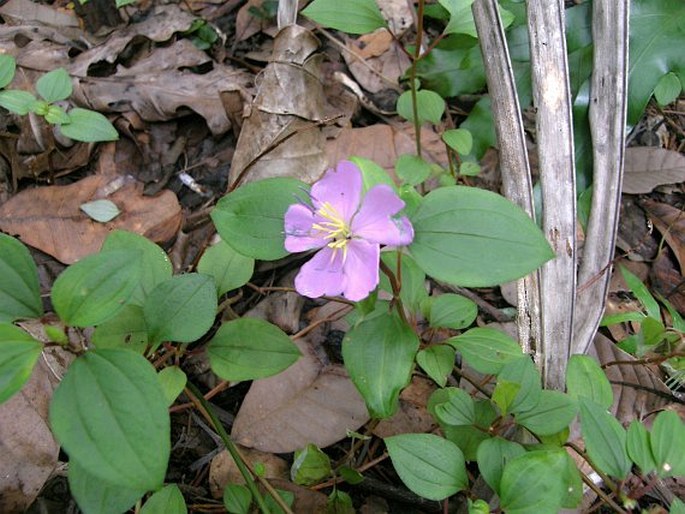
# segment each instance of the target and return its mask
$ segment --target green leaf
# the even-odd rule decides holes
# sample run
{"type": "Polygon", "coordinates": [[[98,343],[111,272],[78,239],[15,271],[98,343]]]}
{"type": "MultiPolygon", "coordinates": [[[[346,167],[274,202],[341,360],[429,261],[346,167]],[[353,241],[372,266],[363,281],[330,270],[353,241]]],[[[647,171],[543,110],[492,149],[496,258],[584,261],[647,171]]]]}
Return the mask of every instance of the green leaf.
{"type": "Polygon", "coordinates": [[[681,50],[685,44],[685,3],[671,0],[633,0],[631,4],[630,21],[630,56],[628,86],[628,124],[632,126],[638,122],[654,90],[664,74],[670,72],[677,74],[681,82],[685,82],[685,54],[681,50]]]}
{"type": "Polygon", "coordinates": [[[16,61],[14,57],[10,55],[6,54],[0,54],[0,88],[4,88],[11,83],[15,75],[16,69],[16,61]]]}
{"type": "Polygon", "coordinates": [[[177,366],[170,366],[165,368],[158,373],[158,378],[168,404],[170,406],[174,403],[185,387],[187,382],[187,375],[177,366]]]}
{"type": "Polygon", "coordinates": [[[425,498],[438,501],[446,498],[467,487],[468,481],[463,454],[459,448],[449,441],[438,436],[430,434],[402,434],[384,439],[390,457],[394,467],[404,484],[413,492],[425,498]]]}
{"type": "Polygon", "coordinates": [[[655,99],[661,106],[665,106],[675,101],[679,96],[683,89],[681,82],[677,75],[673,72],[669,72],[662,76],[655,87],[654,92],[655,99]]]}
{"type": "Polygon", "coordinates": [[[475,424],[476,420],[476,413],[474,399],[467,393],[461,389],[453,387],[449,387],[437,391],[431,396],[430,407],[429,409],[439,423],[453,426],[470,425],[475,424]]]}
{"type": "Polygon", "coordinates": [[[430,326],[436,328],[449,328],[457,330],[463,329],[471,325],[475,321],[478,311],[477,305],[472,301],[465,297],[456,294],[446,293],[432,298],[428,317],[430,326]]]}
{"type": "Polygon", "coordinates": [[[363,193],[365,193],[372,187],[379,184],[385,184],[397,191],[397,187],[386,170],[373,161],[368,159],[356,156],[353,156],[348,159],[355,164],[360,170],[362,174],[363,193]]]}
{"type": "Polygon", "coordinates": [[[554,256],[553,252],[539,228],[520,208],[500,195],[481,189],[462,186],[453,186],[437,189],[428,194],[412,220],[415,233],[414,241],[409,248],[418,265],[430,276],[453,284],[470,287],[482,287],[496,285],[519,278],[534,270],[554,256]]]}
{"type": "Polygon", "coordinates": [[[624,266],[619,266],[623,278],[631,291],[644,307],[647,313],[647,315],[655,320],[661,320],[661,312],[658,303],[651,294],[647,288],[637,276],[632,273],[624,266]]]}
{"type": "MultiPolygon", "coordinates": [[[[462,451],[466,459],[470,461],[476,460],[477,456],[477,450],[482,441],[491,438],[490,431],[492,425],[499,416],[490,399],[474,400],[475,414],[475,422],[471,425],[463,425],[457,426],[440,423],[442,429],[446,438],[456,444],[462,451]]],[[[428,410],[439,420],[435,412],[435,406],[444,398],[438,395],[439,389],[430,399],[428,410]]]]}
{"type": "MultiPolygon", "coordinates": [[[[405,254],[401,254],[400,259],[401,288],[400,297],[405,308],[411,311],[419,311],[421,302],[428,298],[428,294],[426,288],[426,277],[424,272],[420,269],[411,256],[405,254]]],[[[381,253],[381,260],[397,275],[398,251],[385,251],[381,253]]],[[[379,288],[384,291],[392,294],[392,290],[389,280],[385,274],[381,274],[380,279],[379,288]]]]}
{"type": "Polygon", "coordinates": [[[472,109],[465,121],[461,124],[461,128],[470,131],[474,137],[472,153],[473,157],[480,160],[484,155],[488,148],[497,146],[497,140],[495,131],[490,96],[483,96],[472,109]]]}
{"type": "Polygon", "coordinates": [[[276,260],[288,254],[284,247],[284,216],[287,209],[291,204],[297,203],[299,199],[306,199],[309,187],[303,182],[289,178],[271,178],[247,184],[224,196],[211,213],[211,217],[222,239],[243,255],[262,260],[276,260]]]}
{"type": "Polygon", "coordinates": [[[155,287],[147,297],[143,306],[144,317],[147,325],[150,343],[154,346],[164,341],[174,341],[184,343],[192,342],[198,339],[208,331],[213,325],[218,305],[215,286],[212,277],[195,273],[190,273],[173,277],[155,287]]]}
{"type": "Polygon", "coordinates": [[[146,350],[148,342],[147,326],[145,320],[142,307],[132,304],[127,304],[116,315],[99,324],[95,329],[92,335],[91,340],[95,347],[99,349],[120,347],[127,348],[141,354],[146,350]]]}
{"type": "Polygon", "coordinates": [[[88,473],[76,460],[70,460],[68,474],[69,491],[73,496],[82,512],[86,514],[120,514],[128,511],[147,490],[116,486],[98,477],[88,473]]]}
{"type": "Polygon", "coordinates": [[[566,485],[563,478],[566,462],[563,451],[534,451],[526,453],[514,458],[505,465],[500,482],[500,496],[502,509],[508,514],[528,514],[555,513],[559,511],[566,492],[566,485]]]}
{"type": "Polygon", "coordinates": [[[685,514],[685,503],[678,498],[676,497],[672,500],[669,512],[669,514],[685,514]]]}
{"type": "Polygon", "coordinates": [[[331,476],[333,471],[329,457],[320,449],[315,445],[310,443],[304,449],[296,451],[294,455],[294,460],[290,472],[290,476],[292,481],[297,484],[306,486],[310,486],[323,481],[331,476]]]}
{"type": "Polygon", "coordinates": [[[540,394],[538,404],[530,410],[516,414],[515,419],[516,423],[523,426],[538,436],[546,436],[555,434],[568,427],[577,414],[577,404],[567,395],[558,391],[543,390],[540,394]]]}
{"type": "MultiPolygon", "coordinates": [[[[475,38],[478,37],[472,12],[471,7],[473,0],[439,0],[440,4],[450,13],[450,19],[444,31],[444,34],[466,34],[475,38]]],[[[508,27],[514,21],[515,17],[512,13],[498,5],[501,20],[504,28],[508,27]]]]}
{"type": "MultiPolygon", "coordinates": [[[[280,514],[284,514],[283,510],[276,502],[273,497],[269,494],[264,498],[268,513],[280,514]]],[[[292,506],[295,497],[293,492],[280,489],[276,489],[276,491],[281,498],[288,506],[292,506]]]]}
{"type": "Polygon", "coordinates": [[[40,288],[37,268],[27,248],[18,240],[10,236],[0,233],[0,290],[0,321],[12,321],[23,318],[37,318],[43,316],[43,308],[40,293],[40,288]]]}
{"type": "Polygon", "coordinates": [[[342,350],[344,362],[352,380],[364,399],[372,417],[385,418],[392,416],[399,408],[399,393],[410,381],[415,356],[419,346],[419,341],[413,329],[395,315],[382,312],[379,314],[366,318],[348,332],[344,340],[342,350]]]}
{"type": "Polygon", "coordinates": [[[480,166],[477,162],[469,161],[463,161],[459,167],[459,174],[466,176],[475,176],[479,174],[481,170],[480,166]]]}
{"type": "Polygon", "coordinates": [[[286,369],[300,357],[300,352],[287,335],[271,323],[255,318],[241,318],[223,324],[209,343],[207,349],[211,368],[221,379],[235,381],[262,378],[274,375],[286,369]]]}
{"type": "Polygon", "coordinates": [[[506,416],[510,412],[510,408],[519,393],[521,386],[520,384],[499,378],[492,394],[492,401],[498,408],[502,416],[506,416]]]}
{"type": "Polygon", "coordinates": [[[577,399],[581,397],[585,397],[592,400],[599,405],[607,409],[613,404],[613,392],[610,384],[605,374],[595,359],[586,355],[572,355],[568,361],[566,380],[567,391],[570,397],[577,399]]]}
{"type": "Polygon", "coordinates": [[[105,116],[100,113],[91,110],[79,108],[73,108],[68,112],[70,123],[60,125],[60,130],[63,135],[77,141],[88,142],[93,142],[114,141],[119,139],[118,133],[114,127],[105,116]]]}
{"type": "Polygon", "coordinates": [[[36,91],[45,101],[50,103],[64,100],[72,94],[72,86],[71,79],[66,70],[62,68],[57,69],[49,72],[39,78],[36,83],[36,91]]]}
{"type": "Polygon", "coordinates": [[[519,358],[505,364],[498,375],[498,380],[504,380],[518,384],[520,387],[513,401],[509,406],[509,412],[516,414],[531,410],[537,406],[540,400],[540,396],[542,391],[540,375],[533,361],[527,354],[519,358]]]}
{"type": "Polygon", "coordinates": [[[478,468],[483,478],[492,489],[499,494],[501,493],[500,484],[503,471],[508,462],[521,455],[526,453],[525,447],[515,442],[509,441],[500,437],[494,437],[484,441],[478,446],[477,457],[478,468]]]}
{"type": "Polygon", "coordinates": [[[586,449],[594,464],[602,471],[616,478],[622,479],[626,477],[630,470],[631,464],[626,451],[626,432],[619,422],[602,407],[591,400],[583,397],[579,399],[580,409],[581,432],[585,441],[586,449]]]}
{"type": "Polygon", "coordinates": [[[21,389],[30,377],[34,367],[41,353],[43,345],[21,329],[8,323],[0,323],[0,405],[21,389]]]}
{"type": "Polygon", "coordinates": [[[461,353],[466,362],[478,372],[486,374],[498,374],[505,364],[521,357],[523,353],[517,342],[505,333],[491,328],[473,328],[460,335],[447,340],[455,349],[461,353]]]}
{"type": "Polygon", "coordinates": [[[67,268],[55,281],[51,294],[53,306],[60,319],[70,326],[84,327],[97,325],[116,315],[128,301],[141,278],[140,254],[139,250],[117,250],[102,252],[88,256],[67,268]]]}
{"type": "Polygon", "coordinates": [[[229,484],[224,488],[223,497],[223,501],[225,509],[231,514],[248,514],[252,500],[252,495],[250,491],[246,486],[237,484],[229,484]]]}
{"type": "Polygon", "coordinates": [[[653,424],[650,438],[650,442],[653,456],[656,463],[657,473],[660,477],[681,476],[685,475],[685,425],[678,414],[673,411],[667,410],[659,413],[656,417],[653,424]]]}
{"type": "Polygon", "coordinates": [[[31,93],[21,90],[5,90],[0,92],[0,106],[15,114],[22,115],[28,114],[31,110],[31,108],[36,99],[31,93]]]}
{"type": "Polygon", "coordinates": [[[51,124],[55,124],[70,123],[70,117],[63,108],[58,105],[49,105],[47,111],[44,116],[46,121],[51,124]]]}
{"type": "Polygon", "coordinates": [[[327,506],[327,513],[332,514],[355,514],[356,512],[351,497],[346,493],[335,488],[328,497],[327,506]]]}
{"type": "Polygon", "coordinates": [[[176,484],[170,484],[153,494],[145,503],[140,511],[140,514],[187,514],[187,508],[182,493],[176,484]]]}
{"type": "Polygon", "coordinates": [[[110,221],[117,217],[121,212],[115,203],[110,200],[104,199],[94,200],[80,205],[80,209],[92,219],[98,222],[105,223],[110,221]]]}
{"type": "Polygon", "coordinates": [[[451,372],[454,366],[455,358],[455,350],[451,347],[447,345],[434,345],[418,352],[416,356],[416,361],[431,379],[433,379],[440,387],[444,387],[447,381],[447,377],[451,372]]]}
{"type": "Polygon", "coordinates": [[[644,476],[656,470],[657,465],[653,456],[650,443],[650,435],[644,425],[637,420],[633,420],[627,429],[626,447],[628,455],[633,462],[639,467],[644,476]]]}
{"type": "Polygon", "coordinates": [[[348,466],[342,466],[336,469],[336,473],[349,484],[356,485],[364,481],[364,476],[358,471],[348,466]]]}
{"type": "Polygon", "coordinates": [[[248,282],[252,276],[254,271],[254,259],[245,256],[237,252],[229,245],[222,240],[207,249],[203,254],[197,266],[197,272],[212,276],[217,287],[217,293],[219,297],[227,292],[242,286],[248,282]]]}
{"type": "Polygon", "coordinates": [[[331,28],[352,34],[365,34],[386,26],[386,22],[374,0],[347,0],[343,3],[336,0],[314,0],[300,13],[324,27],[331,28]]]}
{"type": "Polygon", "coordinates": [[[131,296],[130,303],[142,306],[146,298],[155,287],[171,278],[173,271],[171,261],[163,249],[145,237],[132,232],[121,230],[115,230],[108,234],[101,249],[105,251],[116,250],[128,250],[135,249],[141,251],[141,264],[142,274],[138,286],[131,296]]]}
{"type": "Polygon", "coordinates": [[[154,490],[162,486],[170,452],[170,425],[166,401],[153,366],[139,354],[124,349],[90,350],[72,363],[55,392],[51,403],[49,419],[54,435],[69,455],[71,461],[77,462],[87,473],[116,486],[139,491],[154,490]]]}
{"type": "Polygon", "coordinates": [[[443,141],[453,150],[462,155],[466,155],[471,152],[473,144],[473,137],[470,131],[462,128],[452,129],[445,131],[442,135],[443,141]]]}
{"type": "Polygon", "coordinates": [[[417,155],[411,154],[404,154],[399,156],[396,162],[395,167],[397,175],[402,181],[404,184],[417,185],[423,182],[430,176],[432,169],[432,164],[417,155]]]}
{"type": "MultiPolygon", "coordinates": [[[[445,109],[445,102],[439,94],[433,91],[423,89],[416,92],[417,114],[420,125],[428,122],[435,124],[439,124],[445,109]]],[[[397,113],[410,122],[414,122],[414,115],[411,91],[406,91],[398,98],[397,105],[397,113]]]]}

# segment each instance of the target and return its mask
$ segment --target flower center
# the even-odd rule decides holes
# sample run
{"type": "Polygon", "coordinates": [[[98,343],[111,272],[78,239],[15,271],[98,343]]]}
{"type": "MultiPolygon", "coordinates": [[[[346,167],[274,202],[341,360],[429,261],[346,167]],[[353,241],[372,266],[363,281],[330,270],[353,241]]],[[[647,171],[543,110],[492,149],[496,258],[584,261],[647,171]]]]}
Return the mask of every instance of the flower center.
{"type": "Polygon", "coordinates": [[[343,249],[343,257],[346,255],[347,243],[351,237],[351,230],[349,225],[332,205],[328,202],[324,202],[316,213],[326,220],[313,224],[311,227],[323,233],[324,239],[329,240],[327,246],[335,250],[343,249]]]}

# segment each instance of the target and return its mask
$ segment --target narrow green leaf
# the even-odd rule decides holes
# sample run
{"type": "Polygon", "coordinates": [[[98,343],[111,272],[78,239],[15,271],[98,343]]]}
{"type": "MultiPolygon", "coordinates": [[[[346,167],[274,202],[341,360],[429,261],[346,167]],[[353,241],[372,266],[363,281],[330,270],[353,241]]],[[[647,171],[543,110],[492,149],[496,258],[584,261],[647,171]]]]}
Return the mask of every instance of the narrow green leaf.
{"type": "Polygon", "coordinates": [[[110,221],[117,217],[121,212],[115,203],[110,200],[103,199],[93,201],[81,204],[80,209],[92,219],[98,222],[105,223],[110,221]]]}
{"type": "MultiPolygon", "coordinates": [[[[417,114],[420,125],[429,122],[435,125],[439,124],[444,113],[445,107],[445,100],[437,93],[428,89],[423,89],[416,92],[417,114]]],[[[410,91],[406,91],[398,98],[397,105],[397,110],[398,114],[410,122],[414,121],[413,99],[410,91]]]]}
{"type": "Polygon", "coordinates": [[[145,351],[148,343],[148,334],[142,307],[132,304],[126,305],[113,316],[97,326],[92,334],[91,341],[96,348],[100,349],[121,347],[126,348],[141,354],[145,351]]]}
{"type": "Polygon", "coordinates": [[[43,312],[37,268],[27,248],[18,240],[10,236],[0,233],[0,294],[0,321],[12,321],[23,318],[37,318],[42,316],[43,312]]]}
{"type": "Polygon", "coordinates": [[[71,79],[66,70],[62,68],[58,68],[43,75],[36,81],[36,91],[45,101],[50,103],[64,100],[72,94],[72,86],[71,79]]]}
{"type": "Polygon", "coordinates": [[[284,245],[284,215],[289,206],[307,197],[308,186],[301,181],[289,178],[271,178],[247,184],[224,196],[217,204],[210,215],[222,239],[240,253],[251,258],[265,260],[275,260],[287,255],[284,245]]]}
{"type": "Polygon", "coordinates": [[[158,378],[168,404],[170,407],[185,388],[187,381],[187,375],[177,366],[170,366],[165,368],[158,373],[158,378]]]}
{"type": "Polygon", "coordinates": [[[197,340],[211,328],[214,322],[218,305],[215,286],[212,277],[195,273],[190,273],[173,277],[155,287],[145,300],[143,311],[148,330],[149,341],[154,346],[158,345],[164,341],[173,341],[187,343],[197,340]]]}
{"type": "Polygon", "coordinates": [[[498,374],[505,364],[519,358],[523,355],[521,348],[515,340],[503,332],[490,328],[473,328],[462,334],[446,341],[461,353],[466,362],[478,372],[486,374],[498,374]]]}
{"type": "Polygon", "coordinates": [[[540,394],[538,404],[530,410],[516,414],[515,417],[516,423],[523,426],[538,436],[544,436],[556,434],[569,426],[571,422],[577,414],[577,406],[573,399],[567,395],[558,391],[543,390],[540,394]]]}
{"type": "Polygon", "coordinates": [[[429,193],[412,219],[415,232],[415,238],[409,249],[417,263],[429,276],[457,285],[472,287],[482,287],[496,285],[519,278],[532,271],[554,256],[550,246],[537,226],[521,209],[503,197],[485,190],[461,186],[439,188],[429,193]]]}
{"type": "Polygon", "coordinates": [[[443,141],[452,149],[461,155],[466,155],[471,152],[473,144],[473,137],[470,131],[462,128],[452,129],[445,131],[442,135],[443,141]]]}
{"type": "Polygon", "coordinates": [[[613,392],[610,384],[605,374],[595,359],[586,355],[572,355],[569,360],[567,368],[566,384],[569,396],[576,399],[583,397],[590,399],[606,409],[609,409],[613,402],[613,392]]]}
{"type": "Polygon", "coordinates": [[[525,448],[516,442],[509,441],[500,437],[494,437],[484,441],[478,446],[477,457],[478,468],[483,478],[486,482],[497,494],[501,494],[500,484],[503,471],[508,462],[519,456],[526,453],[525,448]]]}
{"type": "Polygon", "coordinates": [[[624,266],[619,266],[623,278],[631,291],[644,307],[647,313],[647,315],[655,320],[661,320],[661,314],[659,305],[647,288],[637,276],[632,273],[624,266]]]}
{"type": "Polygon", "coordinates": [[[344,362],[352,380],[364,399],[371,415],[378,418],[391,417],[399,408],[399,393],[409,383],[415,356],[419,346],[419,341],[415,332],[394,314],[382,313],[365,319],[348,332],[344,340],[342,350],[344,362]]]}
{"type": "Polygon", "coordinates": [[[73,462],[77,462],[86,472],[114,486],[139,491],[155,490],[163,484],[170,452],[170,425],[166,401],[153,366],[139,354],[124,349],[90,350],[72,363],[54,394],[50,407],[50,423],[54,434],[73,462]]]}
{"type": "Polygon", "coordinates": [[[447,377],[451,372],[454,366],[455,358],[455,350],[448,345],[434,345],[418,352],[416,356],[416,361],[431,379],[433,379],[440,387],[444,387],[447,381],[447,377]]]}
{"type": "Polygon", "coordinates": [[[42,351],[43,345],[21,329],[8,323],[0,323],[0,405],[21,389],[31,375],[33,369],[42,351]]]}
{"type": "Polygon", "coordinates": [[[11,83],[15,75],[16,69],[16,61],[14,57],[10,55],[6,54],[0,54],[0,88],[4,88],[11,83]]]}
{"type": "Polygon", "coordinates": [[[295,483],[300,485],[309,486],[323,481],[332,475],[332,469],[330,459],[324,452],[315,445],[310,443],[304,449],[296,451],[294,455],[294,460],[290,472],[291,480],[295,483]]]}
{"type": "Polygon", "coordinates": [[[347,0],[343,3],[335,0],[315,0],[300,12],[305,16],[325,27],[343,31],[352,34],[365,34],[386,26],[386,22],[374,0],[347,0]]]}
{"type": "Polygon", "coordinates": [[[579,399],[580,409],[581,432],[585,441],[586,449],[594,464],[602,471],[616,478],[622,479],[626,477],[631,468],[631,464],[626,451],[626,432],[619,422],[602,407],[591,400],[583,397],[579,399]]]}
{"type": "Polygon", "coordinates": [[[650,435],[644,425],[637,420],[633,420],[629,426],[627,431],[626,446],[627,451],[630,458],[640,469],[644,476],[656,470],[657,465],[653,456],[650,443],[650,435]]]}
{"type": "Polygon", "coordinates": [[[29,113],[33,104],[36,100],[35,96],[26,91],[20,90],[4,90],[0,92],[0,106],[15,114],[21,115],[25,115],[29,113]]]}
{"type": "Polygon", "coordinates": [[[120,514],[128,511],[147,490],[117,486],[89,473],[75,460],[70,460],[68,474],[69,491],[75,499],[81,511],[85,514],[120,514]]]}
{"type": "Polygon", "coordinates": [[[449,328],[457,330],[463,329],[471,325],[476,319],[478,312],[477,304],[465,297],[456,294],[446,293],[433,298],[431,302],[429,315],[428,316],[430,326],[436,328],[449,328]]]}
{"type": "Polygon", "coordinates": [[[254,318],[241,318],[223,324],[209,343],[207,348],[210,364],[213,371],[223,379],[235,381],[262,378],[274,375],[286,369],[300,357],[300,352],[287,335],[274,325],[265,321],[254,318]]]}
{"type": "Polygon", "coordinates": [[[402,434],[384,439],[390,457],[394,467],[404,484],[415,493],[425,498],[439,501],[452,495],[468,486],[468,478],[466,472],[464,457],[460,449],[449,441],[438,436],[430,434],[402,434]]]}
{"type": "Polygon", "coordinates": [[[657,472],[660,477],[681,476],[685,476],[685,425],[677,413],[673,411],[667,410],[659,413],[656,417],[653,424],[650,438],[650,442],[653,456],[656,463],[657,472]]]}
{"type": "Polygon", "coordinates": [[[145,503],[140,511],[140,514],[187,514],[187,508],[182,493],[176,484],[170,484],[153,494],[145,503]]]}
{"type": "Polygon", "coordinates": [[[129,300],[141,276],[140,254],[138,250],[119,250],[115,251],[107,251],[85,257],[65,270],[56,280],[51,293],[53,306],[58,315],[67,325],[81,327],[98,325],[117,314],[129,300]]]}
{"type": "Polygon", "coordinates": [[[237,484],[229,484],[224,488],[223,499],[224,506],[230,514],[248,514],[252,500],[252,496],[250,491],[246,486],[237,484]]]}
{"type": "Polygon", "coordinates": [[[63,135],[77,141],[88,142],[94,142],[113,141],[118,140],[119,136],[117,131],[105,116],[100,113],[91,110],[79,108],[73,108],[68,112],[70,123],[60,125],[60,130],[63,135]]]}
{"type": "Polygon", "coordinates": [[[220,296],[231,290],[235,289],[242,286],[248,282],[252,276],[254,269],[254,259],[245,256],[237,252],[229,245],[223,241],[221,241],[206,250],[199,261],[197,268],[198,272],[212,276],[217,287],[217,293],[220,296]]]}

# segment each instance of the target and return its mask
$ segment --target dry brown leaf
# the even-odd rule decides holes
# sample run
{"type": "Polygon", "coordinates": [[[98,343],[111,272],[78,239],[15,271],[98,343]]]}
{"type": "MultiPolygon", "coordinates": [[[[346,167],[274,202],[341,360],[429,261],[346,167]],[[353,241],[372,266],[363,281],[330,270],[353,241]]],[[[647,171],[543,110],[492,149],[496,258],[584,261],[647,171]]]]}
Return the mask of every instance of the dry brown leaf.
{"type": "Polygon", "coordinates": [[[310,442],[320,447],[326,447],[344,438],[349,430],[356,430],[369,420],[369,416],[363,400],[342,366],[329,363],[326,357],[302,339],[295,340],[303,355],[295,364],[276,376],[254,381],[244,400],[233,425],[232,436],[235,441],[243,445],[274,453],[286,453],[302,448],[310,442]]]}
{"type": "Polygon", "coordinates": [[[235,28],[235,32],[236,36],[235,41],[238,42],[243,41],[258,33],[271,24],[269,20],[257,17],[252,15],[251,10],[261,8],[264,0],[248,0],[239,10],[236,17],[235,28]]]}
{"type": "Polygon", "coordinates": [[[433,431],[437,426],[433,417],[426,409],[428,398],[437,388],[434,381],[414,375],[410,384],[400,393],[400,409],[395,415],[388,419],[382,420],[373,431],[374,435],[382,438],[405,433],[425,433],[433,431]]]}
{"type": "Polygon", "coordinates": [[[662,235],[672,250],[679,264],[682,273],[685,273],[685,213],[681,210],[667,204],[657,202],[647,199],[641,203],[653,224],[662,235]]]}
{"type": "Polygon", "coordinates": [[[187,69],[209,62],[209,57],[184,38],[167,47],[159,48],[129,68],[119,66],[114,76],[101,78],[91,77],[81,79],[75,88],[73,98],[80,105],[101,112],[123,112],[134,110],[145,121],[163,121],[175,118],[194,111],[204,117],[213,134],[219,135],[227,131],[232,123],[224,106],[227,94],[240,98],[248,96],[245,89],[253,79],[245,72],[215,63],[212,70],[204,74],[198,74],[187,69]]]}
{"type": "Polygon", "coordinates": [[[310,183],[317,179],[325,169],[324,138],[319,125],[326,116],[325,98],[320,80],[320,66],[322,55],[317,53],[319,41],[310,31],[293,24],[281,30],[275,38],[272,60],[258,78],[258,91],[252,105],[250,114],[243,124],[233,160],[229,184],[233,187],[239,184],[269,177],[294,177],[310,183]]]}
{"type": "Polygon", "coordinates": [[[331,512],[327,507],[328,497],[324,493],[307,488],[296,484],[288,480],[280,479],[275,479],[270,482],[272,486],[278,489],[292,492],[294,495],[294,500],[291,509],[294,513],[321,514],[326,514],[331,512]]]}
{"type": "Polygon", "coordinates": [[[23,190],[0,207],[0,229],[10,234],[18,235],[22,241],[51,255],[62,262],[70,264],[89,254],[99,251],[103,241],[112,230],[121,229],[138,233],[156,242],[168,242],[177,232],[182,222],[182,212],[175,194],[167,190],[154,197],[143,197],[142,192],[142,183],[128,181],[123,177],[97,175],[88,177],[68,186],[52,186],[23,190]],[[116,204],[122,213],[112,221],[107,223],[96,223],[80,210],[80,205],[99,198],[107,198],[116,204]],[[108,190],[117,185],[121,188],[108,195],[108,190]]]}
{"type": "Polygon", "coordinates": [[[626,149],[624,163],[623,193],[641,194],[650,192],[659,185],[679,183],[685,181],[685,157],[678,152],[656,147],[631,147],[626,149]]]}
{"type": "Polygon", "coordinates": [[[399,35],[408,29],[413,25],[415,13],[411,3],[404,0],[375,0],[383,16],[387,21],[390,29],[393,33],[399,35]]]}
{"type": "Polygon", "coordinates": [[[57,9],[49,5],[33,2],[29,0],[9,0],[0,6],[0,15],[9,19],[13,20],[14,24],[29,24],[33,22],[53,27],[68,28],[79,28],[79,21],[74,12],[66,9],[57,9]]]}
{"type": "MultiPolygon", "coordinates": [[[[209,472],[209,482],[211,494],[215,498],[221,498],[225,487],[229,484],[244,484],[245,481],[243,477],[230,454],[227,450],[223,450],[212,459],[209,472]]],[[[263,477],[269,480],[276,478],[281,478],[286,479],[289,475],[289,465],[285,460],[275,455],[257,450],[237,445],[240,453],[246,463],[252,468],[259,464],[263,466],[264,472],[263,477]]]]}
{"type": "Polygon", "coordinates": [[[360,86],[370,93],[376,93],[389,88],[395,89],[399,87],[399,79],[406,72],[410,65],[410,59],[400,48],[399,44],[394,40],[388,43],[386,51],[379,53],[383,47],[387,31],[379,31],[372,34],[379,34],[369,41],[370,35],[363,36],[356,40],[351,40],[348,44],[349,52],[343,52],[343,56],[350,71],[360,86]],[[373,44],[369,49],[369,43],[373,44]],[[363,58],[363,63],[359,58],[363,58]]]}

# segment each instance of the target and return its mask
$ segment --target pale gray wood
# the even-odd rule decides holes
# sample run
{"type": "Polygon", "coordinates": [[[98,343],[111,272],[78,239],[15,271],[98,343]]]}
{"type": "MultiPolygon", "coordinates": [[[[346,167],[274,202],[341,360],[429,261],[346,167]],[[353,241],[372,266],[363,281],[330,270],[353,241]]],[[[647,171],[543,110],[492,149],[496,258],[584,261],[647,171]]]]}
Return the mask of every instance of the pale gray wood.
{"type": "Polygon", "coordinates": [[[277,26],[279,30],[288,26],[296,24],[298,9],[298,0],[279,0],[277,15],[277,26]]]}
{"type": "Polygon", "coordinates": [[[579,273],[573,353],[585,353],[594,337],[604,310],[610,277],[618,223],[625,142],[628,48],[629,0],[594,0],[592,22],[594,53],[593,72],[591,83],[589,114],[593,146],[593,193],[591,210],[579,273]]]}
{"type": "Polygon", "coordinates": [[[576,231],[575,174],[569,80],[564,32],[564,6],[562,0],[528,0],[527,7],[532,71],[533,95],[536,117],[537,141],[542,191],[543,217],[543,230],[557,256],[542,267],[540,284],[542,333],[543,381],[545,387],[564,390],[565,372],[572,342],[576,278],[576,264],[575,235],[576,231]]]}
{"type": "MultiPolygon", "coordinates": [[[[475,0],[472,9],[481,47],[498,143],[500,168],[502,176],[504,194],[528,213],[531,218],[535,218],[532,193],[532,186],[523,125],[514,77],[504,31],[497,7],[497,0],[475,0]]],[[[517,322],[519,340],[525,353],[536,353],[540,347],[540,305],[538,275],[536,271],[517,282],[518,299],[517,306],[518,311],[517,322]]]]}

